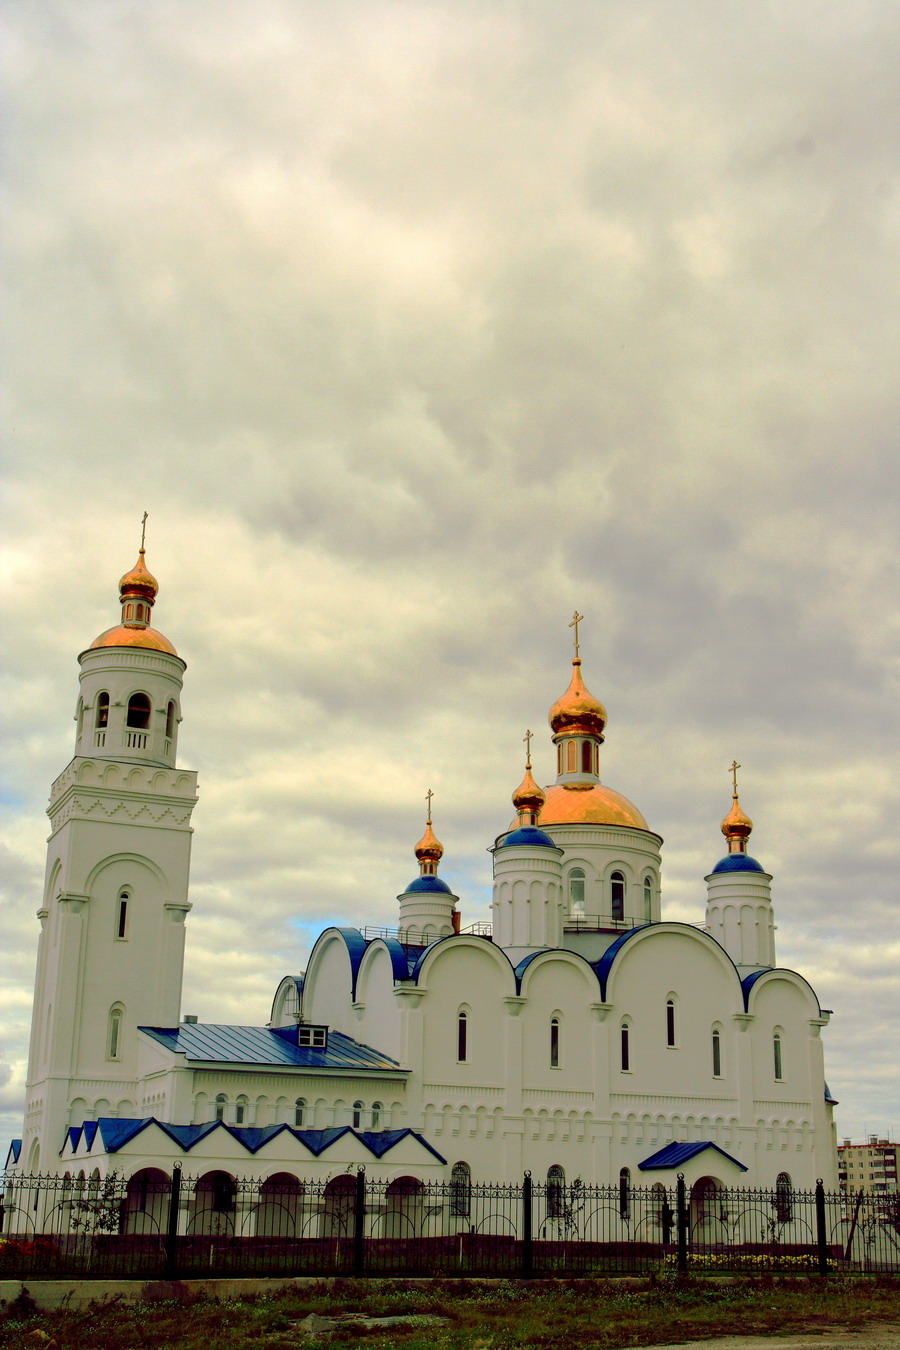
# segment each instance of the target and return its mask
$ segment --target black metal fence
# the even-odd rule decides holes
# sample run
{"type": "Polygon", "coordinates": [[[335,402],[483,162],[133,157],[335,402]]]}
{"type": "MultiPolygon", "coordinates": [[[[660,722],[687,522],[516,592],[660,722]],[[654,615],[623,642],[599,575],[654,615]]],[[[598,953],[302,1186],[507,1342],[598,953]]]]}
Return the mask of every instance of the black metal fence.
{"type": "Polygon", "coordinates": [[[689,1189],[680,1175],[675,1185],[642,1188],[533,1181],[528,1174],[515,1185],[472,1184],[468,1178],[430,1182],[407,1176],[388,1181],[369,1178],[362,1170],[309,1181],[283,1172],[264,1180],[236,1178],[221,1170],[187,1178],[176,1165],[171,1177],[151,1168],[130,1177],[11,1176],[6,1178],[0,1210],[0,1277],[192,1277],[232,1275],[381,1275],[538,1277],[644,1273],[663,1270],[779,1272],[900,1271],[900,1198],[893,1196],[826,1194],[820,1183],[814,1191],[725,1189],[705,1181],[689,1189]]]}

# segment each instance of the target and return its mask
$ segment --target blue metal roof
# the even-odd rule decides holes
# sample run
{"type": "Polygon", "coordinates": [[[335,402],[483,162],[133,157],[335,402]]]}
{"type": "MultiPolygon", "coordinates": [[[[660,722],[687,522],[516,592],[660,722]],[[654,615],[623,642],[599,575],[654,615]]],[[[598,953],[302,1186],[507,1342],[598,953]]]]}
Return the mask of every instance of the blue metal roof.
{"type": "MultiPolygon", "coordinates": [[[[219,1121],[187,1126],[174,1125],[151,1118],[101,1118],[96,1122],[85,1122],[95,1127],[87,1143],[89,1152],[99,1131],[104,1152],[114,1153],[154,1123],[186,1153],[198,1143],[218,1129],[237,1140],[249,1153],[254,1154],[276,1136],[285,1135],[296,1140],[313,1156],[318,1157],[344,1135],[349,1135],[359,1140],[375,1158],[381,1158],[407,1137],[411,1137],[443,1164],[447,1161],[418,1133],[409,1129],[378,1131],[359,1131],[347,1126],[316,1130],[299,1130],[285,1124],[266,1127],[235,1127],[219,1121]]],[[[72,1152],[77,1148],[84,1127],[75,1127],[68,1131],[72,1152]]]]}
{"type": "Polygon", "coordinates": [[[595,968],[600,985],[602,999],[606,1002],[606,988],[610,971],[616,956],[626,942],[638,933],[643,931],[648,925],[643,925],[625,932],[610,945],[596,964],[595,968]]]}
{"type": "Polygon", "coordinates": [[[548,847],[556,849],[556,845],[551,837],[543,831],[533,826],[521,826],[507,835],[497,848],[503,848],[527,845],[532,846],[548,847]]]}
{"type": "Polygon", "coordinates": [[[436,892],[452,894],[451,889],[447,883],[437,876],[425,875],[419,875],[407,888],[405,893],[436,892]]]}
{"type": "Polygon", "coordinates": [[[765,870],[758,861],[746,854],[736,853],[727,855],[718,862],[712,870],[711,874],[739,871],[750,871],[764,874],[765,870]]]}
{"type": "Polygon", "coordinates": [[[827,1104],[838,1105],[839,1103],[838,1099],[834,1098],[827,1082],[824,1083],[824,1099],[827,1104]]]}
{"type": "Polygon", "coordinates": [[[697,1141],[693,1142],[672,1142],[637,1165],[640,1171],[674,1169],[707,1149],[712,1149],[743,1171],[748,1171],[747,1167],[711,1141],[697,1141]]]}
{"type": "Polygon", "coordinates": [[[375,1071],[379,1070],[405,1072],[397,1062],[371,1047],[362,1044],[339,1032],[329,1030],[327,1048],[297,1046],[295,1027],[267,1028],[195,1023],[181,1023],[177,1028],[142,1027],[138,1028],[171,1052],[185,1055],[188,1063],[207,1062],[294,1067],[312,1069],[375,1071]]]}
{"type": "Polygon", "coordinates": [[[7,1165],[17,1163],[21,1155],[22,1139],[15,1138],[11,1140],[7,1158],[7,1165]]]}

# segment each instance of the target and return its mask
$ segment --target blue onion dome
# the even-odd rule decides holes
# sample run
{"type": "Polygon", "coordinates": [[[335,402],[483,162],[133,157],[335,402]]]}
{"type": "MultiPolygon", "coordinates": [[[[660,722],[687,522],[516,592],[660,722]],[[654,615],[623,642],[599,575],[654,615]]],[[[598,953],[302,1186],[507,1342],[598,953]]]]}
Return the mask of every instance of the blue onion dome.
{"type": "Polygon", "coordinates": [[[712,870],[712,874],[741,871],[764,873],[766,871],[759,862],[746,853],[737,852],[728,855],[721,859],[712,870]]]}
{"type": "Polygon", "coordinates": [[[444,880],[434,875],[426,875],[418,876],[407,888],[406,893],[416,893],[427,892],[452,894],[451,889],[444,880]]]}
{"type": "Polygon", "coordinates": [[[543,831],[533,826],[525,825],[513,830],[498,847],[504,848],[523,845],[556,848],[557,847],[552,838],[543,831]]]}

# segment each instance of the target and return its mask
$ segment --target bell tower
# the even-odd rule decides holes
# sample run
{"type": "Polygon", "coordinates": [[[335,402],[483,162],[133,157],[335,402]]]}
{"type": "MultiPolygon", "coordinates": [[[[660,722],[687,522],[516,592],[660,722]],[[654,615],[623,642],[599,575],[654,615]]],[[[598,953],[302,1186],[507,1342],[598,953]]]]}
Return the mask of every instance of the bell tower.
{"type": "Polygon", "coordinates": [[[43,899],[38,915],[41,925],[29,1063],[22,1165],[28,1171],[48,1170],[62,1144],[66,1127],[105,1115],[133,1116],[141,1112],[137,1083],[138,1025],[175,1026],[179,1021],[191,838],[191,814],[196,801],[196,773],[177,768],[175,759],[184,663],[167,638],[149,624],[159,585],[146,567],[143,538],[137,563],[120,581],[121,622],[101,635],[78,657],[81,668],[74,757],[52,785],[48,813],[51,823],[43,899]]]}

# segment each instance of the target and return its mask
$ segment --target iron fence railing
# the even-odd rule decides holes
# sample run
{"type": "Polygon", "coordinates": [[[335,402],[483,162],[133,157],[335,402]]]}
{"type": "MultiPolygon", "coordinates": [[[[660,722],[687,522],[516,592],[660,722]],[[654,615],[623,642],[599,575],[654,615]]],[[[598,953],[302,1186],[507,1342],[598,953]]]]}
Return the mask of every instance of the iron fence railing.
{"type": "Polygon", "coordinates": [[[461,1175],[450,1181],[425,1181],[409,1176],[389,1180],[369,1178],[362,1170],[312,1180],[281,1172],[264,1180],[239,1178],[220,1170],[186,1177],[176,1165],[171,1176],[150,1167],[131,1177],[6,1176],[0,1207],[0,1277],[192,1277],[242,1274],[491,1275],[514,1277],[639,1273],[658,1269],[811,1272],[900,1270],[900,1201],[897,1196],[828,1194],[819,1183],[814,1191],[734,1189],[701,1182],[689,1190],[680,1176],[675,1184],[597,1186],[525,1177],[517,1184],[478,1184],[461,1175]]]}

